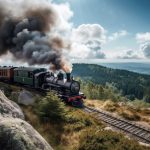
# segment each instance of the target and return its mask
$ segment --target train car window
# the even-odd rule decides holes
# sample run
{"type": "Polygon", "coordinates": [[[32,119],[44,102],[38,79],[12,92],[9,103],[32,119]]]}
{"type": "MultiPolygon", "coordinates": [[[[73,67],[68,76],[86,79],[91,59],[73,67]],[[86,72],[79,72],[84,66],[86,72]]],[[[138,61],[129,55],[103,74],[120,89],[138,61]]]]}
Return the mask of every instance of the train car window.
{"type": "Polygon", "coordinates": [[[25,71],[24,74],[25,77],[28,77],[29,76],[27,71],[25,71]]]}
{"type": "Polygon", "coordinates": [[[33,77],[33,73],[32,72],[28,72],[28,77],[31,78],[33,77]]]}
{"type": "Polygon", "coordinates": [[[15,75],[18,76],[19,76],[18,69],[16,72],[15,70],[15,75]]]}
{"type": "Polygon", "coordinates": [[[18,76],[24,77],[24,72],[21,70],[18,71],[18,76]]]}

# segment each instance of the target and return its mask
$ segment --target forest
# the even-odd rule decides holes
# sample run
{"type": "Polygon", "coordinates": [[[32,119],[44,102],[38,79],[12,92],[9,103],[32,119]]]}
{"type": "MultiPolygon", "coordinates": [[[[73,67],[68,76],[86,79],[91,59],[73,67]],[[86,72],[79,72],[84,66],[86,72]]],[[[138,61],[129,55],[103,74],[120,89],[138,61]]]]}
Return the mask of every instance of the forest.
{"type": "Polygon", "coordinates": [[[110,90],[112,94],[114,90],[117,94],[118,93],[128,99],[133,100],[138,99],[143,100],[147,102],[150,102],[150,75],[141,74],[132,72],[130,71],[117,69],[113,69],[105,67],[99,65],[91,64],[73,64],[73,70],[72,74],[73,74],[75,78],[80,78],[82,81],[84,85],[82,86],[94,86],[91,88],[92,87],[88,87],[93,90],[93,89],[101,91],[105,89],[105,91],[108,91],[103,95],[107,95],[106,93],[110,90]],[[117,89],[117,93],[116,91],[117,89]]]}

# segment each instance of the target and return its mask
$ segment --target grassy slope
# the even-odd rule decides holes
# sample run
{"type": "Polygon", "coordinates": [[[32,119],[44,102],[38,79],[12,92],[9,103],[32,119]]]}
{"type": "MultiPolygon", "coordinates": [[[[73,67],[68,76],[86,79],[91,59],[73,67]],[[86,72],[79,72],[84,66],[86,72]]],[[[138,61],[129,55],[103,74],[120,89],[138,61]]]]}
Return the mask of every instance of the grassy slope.
{"type": "Polygon", "coordinates": [[[71,117],[67,123],[55,124],[49,122],[49,123],[41,123],[38,117],[34,112],[32,107],[28,107],[22,106],[22,109],[26,116],[26,118],[29,122],[30,124],[34,126],[37,131],[51,144],[54,149],[68,150],[77,149],[77,148],[79,145],[79,141],[81,133],[86,130],[90,128],[97,128],[98,130],[104,128],[104,125],[97,121],[93,118],[81,111],[81,110],[70,107],[66,107],[67,111],[68,109],[69,117],[71,117]]]}
{"type": "MultiPolygon", "coordinates": [[[[110,131],[106,131],[104,130],[105,126],[94,118],[93,117],[86,114],[79,109],[77,109],[70,107],[65,107],[68,111],[68,118],[69,118],[67,122],[55,124],[50,122],[41,122],[35,111],[35,106],[21,106],[22,109],[26,117],[26,120],[44,137],[50,144],[54,149],[59,150],[75,150],[79,149],[84,150],[84,149],[89,150],[96,150],[98,146],[99,147],[106,150],[110,150],[110,147],[112,147],[112,150],[119,149],[124,150],[128,148],[128,150],[148,150],[148,148],[141,146],[135,141],[126,139],[123,135],[110,131]]],[[[7,96],[17,102],[16,98],[14,99],[12,95],[13,92],[19,92],[20,88],[15,86],[9,86],[6,84],[1,83],[0,87],[5,87],[5,91],[7,91],[7,96]]]]}
{"type": "Polygon", "coordinates": [[[133,140],[129,140],[122,135],[111,131],[104,130],[104,125],[91,116],[88,115],[81,111],[81,110],[70,107],[66,107],[71,118],[68,122],[61,124],[44,123],[40,122],[39,118],[35,114],[32,107],[26,107],[22,106],[23,112],[25,113],[27,121],[29,121],[30,124],[34,126],[37,131],[50,143],[55,150],[75,150],[79,149],[84,150],[84,149],[89,150],[97,150],[96,146],[97,147],[101,147],[101,149],[111,150],[110,149],[111,146],[113,150],[120,148],[118,149],[124,150],[128,147],[128,150],[148,150],[148,148],[143,146],[140,146],[137,142],[133,140]],[[98,141],[101,139],[103,142],[98,141]]]}
{"type": "Polygon", "coordinates": [[[100,108],[113,113],[119,115],[119,116],[131,121],[136,121],[140,123],[140,122],[144,124],[145,125],[150,125],[150,108],[150,104],[138,100],[130,102],[116,102],[109,100],[102,101],[100,100],[86,100],[86,105],[87,105],[91,107],[98,108],[96,109],[100,108]]]}

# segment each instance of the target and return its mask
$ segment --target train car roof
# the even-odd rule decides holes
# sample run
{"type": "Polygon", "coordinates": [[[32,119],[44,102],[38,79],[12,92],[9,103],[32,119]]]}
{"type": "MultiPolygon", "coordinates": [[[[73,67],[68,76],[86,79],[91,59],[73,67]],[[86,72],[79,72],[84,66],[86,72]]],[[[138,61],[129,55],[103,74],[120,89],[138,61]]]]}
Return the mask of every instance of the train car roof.
{"type": "Polygon", "coordinates": [[[2,70],[7,69],[5,70],[9,69],[13,69],[17,67],[9,66],[0,66],[0,69],[4,69],[2,70]]]}
{"type": "Polygon", "coordinates": [[[29,67],[17,67],[19,68],[15,68],[14,70],[19,71],[32,71],[30,72],[40,71],[47,70],[45,68],[41,68],[29,67]]]}

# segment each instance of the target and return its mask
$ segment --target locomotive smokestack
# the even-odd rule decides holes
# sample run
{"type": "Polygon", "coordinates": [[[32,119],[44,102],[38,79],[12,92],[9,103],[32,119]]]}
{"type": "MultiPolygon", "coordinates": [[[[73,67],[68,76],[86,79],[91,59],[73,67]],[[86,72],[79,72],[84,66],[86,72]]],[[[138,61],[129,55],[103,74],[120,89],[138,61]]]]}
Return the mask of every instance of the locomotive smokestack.
{"type": "Polygon", "coordinates": [[[57,74],[58,80],[63,80],[64,78],[64,74],[61,72],[59,72],[58,76],[57,74]]]}
{"type": "Polygon", "coordinates": [[[71,80],[71,73],[66,73],[66,77],[68,82],[72,81],[71,80]]]}

